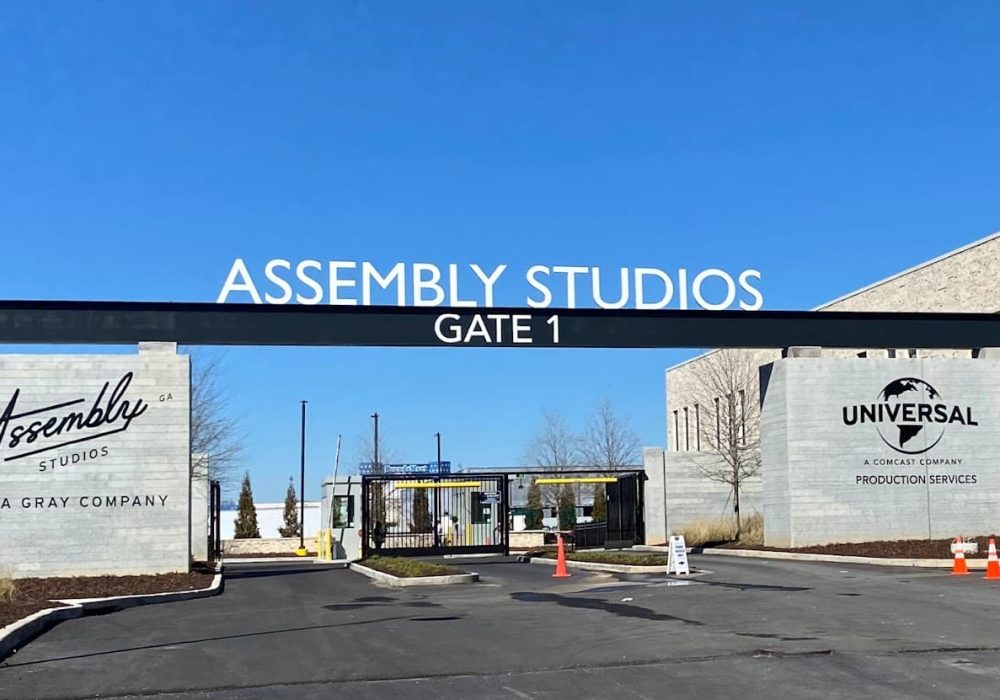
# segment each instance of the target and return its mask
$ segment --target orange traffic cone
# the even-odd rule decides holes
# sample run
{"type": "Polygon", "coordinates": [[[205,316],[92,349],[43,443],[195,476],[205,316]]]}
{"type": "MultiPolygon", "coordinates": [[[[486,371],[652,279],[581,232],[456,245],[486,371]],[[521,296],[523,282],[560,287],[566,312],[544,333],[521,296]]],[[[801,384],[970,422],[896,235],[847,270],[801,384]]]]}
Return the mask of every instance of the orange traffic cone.
{"type": "Polygon", "coordinates": [[[557,537],[558,544],[556,570],[552,577],[559,578],[570,577],[571,575],[567,570],[564,547],[561,535],[560,533],[557,537]]]}
{"type": "Polygon", "coordinates": [[[990,536],[989,540],[988,561],[985,579],[992,580],[1000,580],[1000,559],[998,559],[994,536],[990,536]]]}
{"type": "Polygon", "coordinates": [[[954,561],[952,575],[959,576],[969,575],[967,564],[965,557],[963,541],[960,535],[955,541],[956,548],[954,556],[954,561]]]}

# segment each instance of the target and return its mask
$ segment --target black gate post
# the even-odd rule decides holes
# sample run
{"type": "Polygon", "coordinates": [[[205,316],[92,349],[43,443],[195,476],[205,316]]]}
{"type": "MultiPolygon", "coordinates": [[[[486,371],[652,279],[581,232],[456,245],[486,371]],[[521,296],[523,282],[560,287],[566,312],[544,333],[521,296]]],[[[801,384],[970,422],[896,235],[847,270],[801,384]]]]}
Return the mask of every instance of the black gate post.
{"type": "Polygon", "coordinates": [[[214,480],[210,482],[210,503],[209,507],[210,511],[209,530],[207,534],[208,540],[208,558],[212,563],[221,559],[221,487],[218,481],[214,480]]]}
{"type": "Polygon", "coordinates": [[[370,525],[369,521],[370,515],[370,476],[362,476],[362,500],[361,531],[360,533],[361,537],[362,559],[367,558],[370,553],[368,532],[370,525]]]}
{"type": "Polygon", "coordinates": [[[503,548],[503,553],[505,557],[510,555],[510,547],[509,542],[510,536],[509,495],[510,481],[506,475],[498,478],[501,496],[501,511],[500,516],[502,520],[503,548]]]}

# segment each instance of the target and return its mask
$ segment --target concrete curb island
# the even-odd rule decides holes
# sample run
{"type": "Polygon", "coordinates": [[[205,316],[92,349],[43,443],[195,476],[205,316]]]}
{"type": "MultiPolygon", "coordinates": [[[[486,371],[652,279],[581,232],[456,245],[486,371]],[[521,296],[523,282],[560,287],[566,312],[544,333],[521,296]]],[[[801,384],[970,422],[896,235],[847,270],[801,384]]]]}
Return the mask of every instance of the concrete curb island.
{"type": "Polygon", "coordinates": [[[64,604],[64,607],[44,609],[0,629],[0,660],[3,660],[36,637],[63,621],[81,617],[89,614],[116,611],[138,606],[181,601],[209,597],[220,594],[224,588],[222,570],[217,568],[211,585],[206,588],[187,591],[87,599],[72,599],[53,601],[64,604]]]}
{"type": "Polygon", "coordinates": [[[350,569],[377,581],[391,586],[398,587],[429,585],[433,586],[457,584],[474,583],[479,581],[479,575],[476,573],[436,576],[412,577],[404,578],[385,573],[354,562],[349,565],[350,569]]]}
{"type": "MultiPolygon", "coordinates": [[[[566,559],[567,568],[572,569],[613,573],[639,574],[646,573],[667,573],[667,565],[644,566],[613,564],[577,561],[566,559]]],[[[530,559],[530,564],[556,565],[556,559],[551,559],[539,557],[534,557],[530,559]]]]}

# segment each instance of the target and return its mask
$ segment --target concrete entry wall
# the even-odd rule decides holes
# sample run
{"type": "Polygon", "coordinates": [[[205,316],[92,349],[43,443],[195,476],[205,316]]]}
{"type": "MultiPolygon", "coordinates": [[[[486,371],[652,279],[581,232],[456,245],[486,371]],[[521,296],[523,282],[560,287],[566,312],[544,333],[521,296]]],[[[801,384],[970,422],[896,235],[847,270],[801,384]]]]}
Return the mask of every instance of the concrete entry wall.
{"type": "MultiPolygon", "coordinates": [[[[664,544],[668,538],[699,522],[710,521],[733,517],[733,501],[729,485],[710,480],[703,471],[719,464],[722,459],[714,454],[703,452],[680,452],[666,451],[660,448],[644,448],[644,464],[646,475],[644,504],[645,512],[646,544],[664,544]]],[[[762,478],[758,476],[745,480],[740,491],[741,514],[744,518],[763,511],[762,478]]]]}
{"type": "Polygon", "coordinates": [[[174,343],[141,344],[138,355],[0,355],[0,515],[0,574],[16,577],[146,574],[189,571],[191,551],[190,431],[190,358],[178,355],[174,343]]]}
{"type": "Polygon", "coordinates": [[[986,354],[977,359],[941,358],[895,359],[789,358],[774,362],[765,386],[761,421],[764,491],[765,544],[781,547],[856,541],[937,538],[990,533],[1000,528],[1000,513],[995,500],[1000,487],[1000,362],[986,354]],[[920,408],[912,409],[908,418],[897,411],[892,419],[886,408],[881,409],[883,421],[857,417],[895,404],[929,405],[935,421],[940,414],[956,420],[942,423],[919,419],[920,408]]]}

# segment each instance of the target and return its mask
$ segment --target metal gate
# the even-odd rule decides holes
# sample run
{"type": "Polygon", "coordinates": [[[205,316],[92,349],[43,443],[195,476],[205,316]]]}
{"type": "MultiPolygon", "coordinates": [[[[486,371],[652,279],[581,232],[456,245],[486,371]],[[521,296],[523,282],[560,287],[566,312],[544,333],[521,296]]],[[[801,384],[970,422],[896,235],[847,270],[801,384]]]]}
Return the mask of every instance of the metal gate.
{"type": "Polygon", "coordinates": [[[641,543],[644,538],[643,503],[643,485],[640,473],[620,477],[616,482],[606,484],[607,506],[607,531],[605,549],[628,548],[641,543]]]}
{"type": "Polygon", "coordinates": [[[484,553],[509,554],[509,511],[507,474],[486,474],[418,475],[364,475],[362,481],[362,557],[378,554],[409,556],[484,553]]]}
{"type": "Polygon", "coordinates": [[[207,549],[209,562],[216,562],[222,559],[221,534],[221,489],[219,481],[214,480],[210,482],[210,507],[209,511],[210,519],[208,537],[208,545],[207,549]]]}

